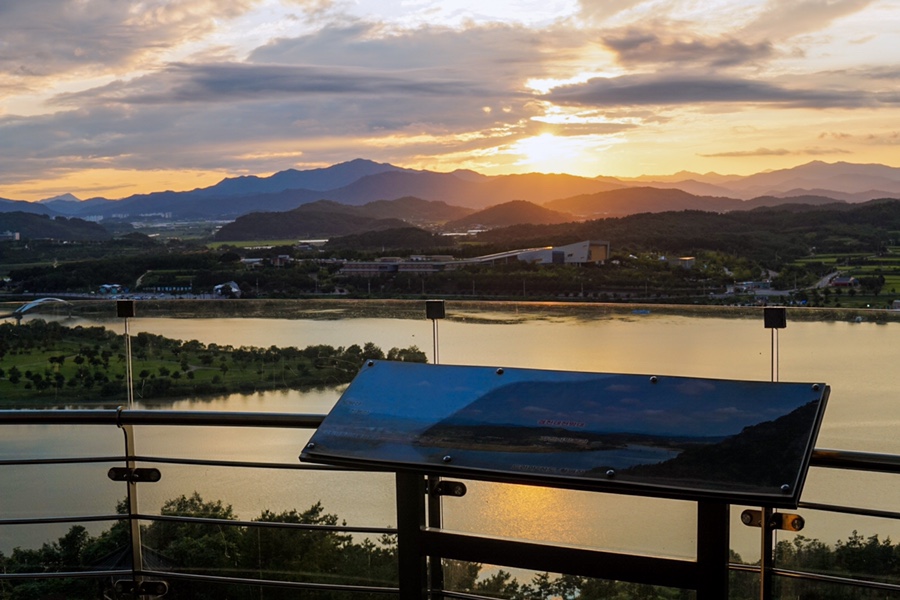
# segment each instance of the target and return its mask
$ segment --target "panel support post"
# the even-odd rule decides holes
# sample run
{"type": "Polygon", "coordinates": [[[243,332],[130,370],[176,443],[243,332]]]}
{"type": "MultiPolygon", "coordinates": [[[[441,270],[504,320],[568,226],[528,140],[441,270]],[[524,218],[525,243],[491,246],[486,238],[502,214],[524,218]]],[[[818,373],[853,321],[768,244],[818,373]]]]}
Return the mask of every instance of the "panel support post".
{"type": "Polygon", "coordinates": [[[425,508],[425,478],[418,474],[398,472],[396,476],[396,494],[398,542],[399,600],[425,600],[427,596],[427,560],[422,550],[424,546],[423,539],[426,513],[425,508]]]}
{"type": "Polygon", "coordinates": [[[697,558],[698,567],[697,600],[720,600],[728,597],[729,581],[730,537],[730,505],[724,502],[712,501],[699,501],[698,505],[697,558]]]}
{"type": "Polygon", "coordinates": [[[760,600],[771,600],[773,597],[773,583],[772,570],[774,558],[773,554],[774,546],[774,529],[772,525],[772,519],[774,512],[771,507],[764,507],[761,512],[761,521],[760,526],[761,534],[760,557],[760,600]]]}

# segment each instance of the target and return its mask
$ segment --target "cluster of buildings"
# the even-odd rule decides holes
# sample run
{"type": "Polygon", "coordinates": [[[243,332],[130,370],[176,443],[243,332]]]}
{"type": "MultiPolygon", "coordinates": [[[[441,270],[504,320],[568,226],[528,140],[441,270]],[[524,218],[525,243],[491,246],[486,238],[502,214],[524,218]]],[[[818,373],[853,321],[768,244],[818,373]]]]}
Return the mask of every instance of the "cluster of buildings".
{"type": "Polygon", "coordinates": [[[386,257],[373,261],[364,261],[346,262],[341,271],[342,275],[377,275],[399,273],[429,274],[452,270],[468,266],[504,264],[519,261],[533,264],[550,265],[572,265],[603,264],[610,256],[610,242],[590,240],[557,247],[546,247],[514,250],[466,259],[457,259],[449,255],[414,255],[406,259],[398,257],[386,257]]]}

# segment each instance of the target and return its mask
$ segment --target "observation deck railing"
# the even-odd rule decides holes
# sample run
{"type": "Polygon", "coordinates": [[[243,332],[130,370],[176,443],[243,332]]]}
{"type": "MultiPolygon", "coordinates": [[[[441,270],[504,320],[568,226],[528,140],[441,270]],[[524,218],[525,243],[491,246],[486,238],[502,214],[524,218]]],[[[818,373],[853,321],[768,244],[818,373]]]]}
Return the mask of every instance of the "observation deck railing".
{"type": "MultiPolygon", "coordinates": [[[[396,528],[274,522],[147,514],[141,511],[138,487],[159,477],[156,466],[165,465],[318,471],[346,471],[351,478],[353,470],[296,463],[262,462],[140,455],[135,452],[135,430],[147,426],[202,427],[206,428],[317,429],[325,415],[299,414],[117,409],[112,410],[0,410],[0,437],[12,427],[38,425],[96,426],[118,427],[124,434],[124,453],[104,456],[50,457],[17,456],[0,459],[0,481],[4,467],[23,467],[49,465],[110,464],[109,478],[127,485],[127,509],[125,513],[10,518],[8,510],[0,505],[0,539],[6,527],[103,522],[126,522],[131,530],[127,566],[86,570],[48,570],[29,572],[0,572],[0,598],[5,598],[9,582],[56,579],[75,580],[105,580],[113,584],[116,593],[131,597],[158,597],[164,590],[166,581],[171,587],[185,581],[201,585],[250,587],[261,591],[268,588],[340,593],[353,597],[395,595],[411,597],[403,592],[404,584],[401,578],[398,585],[365,585],[293,581],[273,578],[239,577],[182,571],[154,568],[141,541],[141,523],[166,522],[190,525],[272,528],[285,531],[326,532],[372,536],[398,536],[397,545],[404,545],[403,534],[396,528]]],[[[780,568],[773,564],[772,555],[764,547],[759,565],[730,563],[730,571],[760,578],[760,599],[772,598],[772,578],[788,579],[877,591],[900,595],[900,584],[872,580],[855,573],[850,577],[780,568]]],[[[817,448],[812,457],[812,467],[900,475],[900,456],[817,448]]],[[[899,520],[900,512],[809,502],[801,500],[799,509],[899,520]]],[[[431,564],[431,597],[471,599],[479,596],[440,588],[440,565],[431,564]]],[[[657,579],[651,574],[629,573],[629,581],[636,583],[654,583],[657,579]]],[[[560,561],[549,555],[547,565],[558,565],[560,561]]],[[[498,555],[496,564],[503,567],[503,557],[498,555]]],[[[554,546],[540,546],[542,552],[554,546]]],[[[484,538],[489,542],[500,538],[484,538]]]]}

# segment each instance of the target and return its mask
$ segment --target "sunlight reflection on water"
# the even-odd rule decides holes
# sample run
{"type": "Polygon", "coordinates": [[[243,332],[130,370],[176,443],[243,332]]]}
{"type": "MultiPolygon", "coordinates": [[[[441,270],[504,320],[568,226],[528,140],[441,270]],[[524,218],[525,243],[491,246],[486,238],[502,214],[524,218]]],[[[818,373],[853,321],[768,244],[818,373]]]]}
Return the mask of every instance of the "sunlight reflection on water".
{"type": "MultiPolygon", "coordinates": [[[[558,305],[497,308],[447,302],[448,319],[438,323],[441,363],[684,376],[727,379],[770,380],[771,335],[759,318],[697,317],[649,313],[640,315],[581,307],[571,317],[558,305]]],[[[474,532],[676,556],[693,556],[696,520],[692,503],[473,482],[465,499],[445,499],[446,527],[474,532]]],[[[833,388],[817,446],[900,454],[900,412],[892,380],[900,324],[790,321],[779,335],[781,381],[825,381],[833,388]]],[[[165,468],[165,484],[141,496],[150,511],[174,495],[194,492],[233,504],[240,517],[253,518],[264,508],[295,507],[302,510],[321,498],[326,509],[355,524],[384,525],[394,522],[393,480],[385,474],[358,479],[335,474],[277,473],[227,469],[165,468]]],[[[179,339],[240,346],[361,345],[370,341],[385,349],[416,345],[431,356],[433,323],[422,317],[391,318],[383,305],[370,315],[361,305],[353,318],[303,319],[209,319],[133,318],[131,333],[146,331],[179,339]]],[[[149,428],[138,437],[148,452],[294,462],[309,433],[301,431],[184,432],[149,428]]],[[[286,391],[147,404],[151,407],[184,409],[324,413],[334,404],[342,389],[286,391]]],[[[860,503],[860,498],[897,498],[898,486],[887,479],[858,476],[847,472],[813,470],[803,500],[860,503]]],[[[844,521],[830,516],[815,521],[804,534],[831,543],[849,534],[844,521]]],[[[740,507],[733,507],[733,546],[749,561],[757,554],[758,540],[739,521],[740,507]]],[[[877,520],[870,531],[900,536],[900,528],[877,520]]],[[[45,509],[31,505],[24,493],[2,500],[39,512],[45,509]]],[[[0,447],[5,454],[31,444],[5,439],[0,447]]],[[[119,492],[114,487],[104,496],[114,503],[119,492]]],[[[122,331],[120,322],[103,322],[112,329],[122,331]]],[[[83,319],[66,319],[70,323],[93,324],[83,319]]]]}

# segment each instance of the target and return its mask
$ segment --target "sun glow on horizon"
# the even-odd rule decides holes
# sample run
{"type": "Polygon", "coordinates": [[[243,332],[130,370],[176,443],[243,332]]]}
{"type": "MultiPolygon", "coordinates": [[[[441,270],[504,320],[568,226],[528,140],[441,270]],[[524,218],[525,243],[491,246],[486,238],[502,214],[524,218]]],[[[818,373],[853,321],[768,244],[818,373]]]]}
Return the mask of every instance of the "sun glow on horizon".
{"type": "Polygon", "coordinates": [[[184,191],[211,186],[226,178],[236,174],[222,171],[180,170],[153,170],[149,171],[116,169],[92,169],[83,171],[76,171],[44,179],[19,182],[8,185],[0,185],[0,197],[12,200],[36,201],[55,197],[69,192],[82,200],[98,197],[110,199],[121,199],[132,195],[159,192],[167,190],[176,191],[184,191]]]}
{"type": "Polygon", "coordinates": [[[598,157],[615,143],[607,136],[588,135],[584,136],[558,136],[551,133],[543,133],[536,136],[522,139],[509,146],[508,153],[517,158],[514,164],[527,170],[548,173],[564,173],[592,177],[598,175],[597,168],[598,157]]]}

